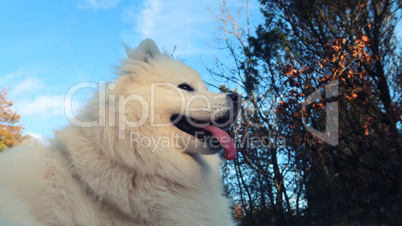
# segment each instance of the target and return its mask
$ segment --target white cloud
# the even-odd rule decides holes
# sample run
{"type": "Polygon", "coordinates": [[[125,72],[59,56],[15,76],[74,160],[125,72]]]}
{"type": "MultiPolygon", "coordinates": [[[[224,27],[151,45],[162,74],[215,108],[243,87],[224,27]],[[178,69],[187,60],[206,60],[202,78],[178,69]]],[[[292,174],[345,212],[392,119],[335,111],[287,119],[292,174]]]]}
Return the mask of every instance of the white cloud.
{"type": "Polygon", "coordinates": [[[31,76],[26,78],[19,84],[14,86],[10,89],[10,92],[13,97],[21,93],[25,93],[30,91],[39,89],[45,87],[43,79],[31,76]]]}
{"type": "Polygon", "coordinates": [[[115,8],[116,6],[121,0],[77,0],[78,2],[78,7],[82,9],[91,9],[95,10],[102,9],[106,9],[115,8]]]}
{"type": "Polygon", "coordinates": [[[177,50],[176,54],[181,55],[189,55],[194,54],[199,55],[203,53],[211,53],[211,49],[206,48],[206,42],[211,40],[212,32],[215,28],[214,17],[208,10],[208,5],[215,6],[218,2],[214,0],[198,1],[178,0],[165,1],[157,0],[145,0],[139,9],[137,5],[133,5],[124,12],[123,17],[124,21],[132,24],[131,30],[121,33],[122,41],[132,46],[136,46],[142,40],[146,38],[151,38],[155,40],[160,47],[170,49],[177,45],[177,50]]]}
{"type": "Polygon", "coordinates": [[[142,11],[140,15],[138,23],[138,27],[142,35],[143,39],[151,35],[152,35],[153,31],[155,28],[155,20],[158,19],[158,14],[160,14],[161,6],[161,2],[158,0],[148,0],[150,1],[145,1],[145,7],[142,11]]]}
{"type": "Polygon", "coordinates": [[[2,78],[0,82],[1,85],[6,83],[10,80],[14,79],[23,75],[25,75],[25,71],[21,69],[21,70],[16,71],[6,75],[0,77],[2,77],[2,78]]]}
{"type": "Polygon", "coordinates": [[[28,115],[36,115],[40,114],[52,116],[56,115],[60,115],[64,114],[64,95],[53,96],[47,95],[43,95],[45,96],[39,96],[35,97],[35,99],[31,101],[26,99],[18,102],[15,102],[15,108],[18,114],[23,115],[21,116],[28,115]]]}

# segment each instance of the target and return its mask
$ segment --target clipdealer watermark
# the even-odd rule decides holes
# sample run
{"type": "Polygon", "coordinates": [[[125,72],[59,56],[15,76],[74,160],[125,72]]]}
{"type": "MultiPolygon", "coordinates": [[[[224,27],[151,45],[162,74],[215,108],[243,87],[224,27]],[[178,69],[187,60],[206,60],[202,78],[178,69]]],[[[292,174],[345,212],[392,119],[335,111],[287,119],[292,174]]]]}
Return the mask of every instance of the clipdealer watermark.
{"type": "MultiPolygon", "coordinates": [[[[85,127],[105,126],[118,127],[119,135],[119,139],[126,139],[126,131],[127,127],[133,128],[142,126],[147,122],[153,127],[163,127],[172,126],[172,123],[157,123],[155,119],[155,114],[159,112],[155,107],[155,89],[159,87],[171,88],[172,90],[176,90],[180,108],[178,113],[182,115],[189,115],[189,111],[201,111],[210,112],[211,118],[214,125],[220,126],[218,122],[214,121],[214,116],[223,109],[213,109],[211,101],[216,101],[222,98],[226,99],[226,94],[221,94],[217,93],[212,100],[203,95],[196,94],[186,99],[182,90],[177,89],[176,85],[169,83],[152,83],[149,92],[148,99],[137,93],[129,95],[119,95],[111,94],[116,88],[116,84],[103,81],[97,83],[93,82],[82,82],[72,86],[65,96],[64,108],[65,114],[70,122],[76,126],[85,127]],[[80,120],[74,115],[72,107],[73,97],[78,91],[85,88],[90,88],[98,91],[97,101],[98,117],[91,121],[86,121],[80,120]],[[127,118],[126,111],[127,105],[130,101],[134,101],[140,110],[137,121],[131,121],[127,118]],[[206,104],[201,108],[191,108],[191,101],[200,100],[201,98],[206,104]]],[[[338,103],[335,101],[327,104],[326,113],[326,131],[321,132],[308,125],[305,118],[301,118],[308,132],[312,133],[317,138],[334,146],[338,145],[338,103]]],[[[251,136],[247,133],[241,136],[234,135],[239,139],[236,142],[242,147],[249,147],[256,146],[270,148],[286,146],[286,137],[273,131],[268,131],[267,133],[259,136],[251,136]]],[[[130,132],[130,144],[135,142],[146,147],[171,147],[180,142],[185,145],[189,144],[190,140],[195,138],[186,139],[172,132],[171,136],[167,136],[151,137],[143,136],[138,132],[130,132]]],[[[334,82],[325,86],[326,99],[338,95],[338,82],[334,82]]],[[[321,93],[318,88],[313,94],[309,95],[302,104],[304,109],[308,105],[321,99],[321,93]]],[[[261,124],[255,123],[248,119],[251,125],[257,127],[263,126],[261,124]]],[[[189,121],[189,123],[196,126],[196,122],[189,121]]],[[[229,107],[228,110],[234,110],[229,107]]],[[[220,125],[223,127],[228,125],[220,125]]]]}
{"type": "MultiPolygon", "coordinates": [[[[305,117],[302,117],[303,124],[310,133],[314,136],[320,140],[325,142],[333,146],[337,146],[339,141],[338,138],[339,125],[338,121],[339,113],[339,107],[337,101],[333,101],[328,103],[327,102],[326,111],[326,121],[325,126],[326,130],[322,132],[315,129],[307,124],[305,117]]],[[[335,97],[339,95],[339,82],[335,81],[325,85],[325,94],[327,98],[335,97]]],[[[308,96],[304,102],[302,103],[303,107],[303,111],[302,116],[304,116],[304,110],[308,105],[321,100],[321,92],[319,88],[315,92],[308,96]]]]}
{"type": "MultiPolygon", "coordinates": [[[[171,131],[169,136],[152,136],[144,135],[138,132],[130,132],[130,148],[138,146],[141,146],[142,148],[146,148],[152,152],[155,152],[159,148],[181,148],[183,152],[195,138],[188,136],[184,137],[178,134],[171,131]]],[[[212,142],[208,143],[202,142],[194,142],[195,148],[199,147],[217,149],[222,148],[218,142],[212,142]]],[[[203,132],[195,132],[195,137],[199,135],[203,135],[203,132]]],[[[231,138],[223,137],[223,142],[226,142],[231,138]]]]}
{"type": "MultiPolygon", "coordinates": [[[[174,132],[170,132],[170,136],[150,136],[144,135],[138,132],[130,132],[130,148],[140,146],[154,152],[159,148],[173,148],[181,146],[183,152],[188,147],[190,142],[196,138],[188,137],[180,136],[174,132]]],[[[236,140],[237,145],[241,147],[253,148],[251,147],[260,148],[275,148],[286,147],[286,137],[282,135],[277,135],[277,133],[269,131],[267,135],[257,137],[247,134],[236,140]]],[[[199,147],[217,149],[221,148],[219,142],[212,142],[208,143],[202,142],[195,142],[195,148],[199,147]]],[[[222,142],[226,142],[231,138],[226,137],[222,137],[222,142]]],[[[203,134],[202,132],[196,132],[194,137],[197,137],[197,133],[201,135],[203,134]]]]}
{"type": "MultiPolygon", "coordinates": [[[[134,128],[143,126],[145,123],[149,123],[151,127],[164,127],[171,126],[172,122],[166,123],[160,123],[154,118],[160,111],[156,109],[155,97],[156,89],[160,87],[169,88],[177,93],[178,101],[178,108],[175,113],[181,115],[190,115],[191,112],[207,112],[211,117],[211,122],[219,127],[226,127],[228,122],[221,123],[215,120],[215,116],[226,110],[232,113],[233,109],[230,107],[213,108],[210,101],[218,101],[221,99],[226,99],[226,94],[218,93],[211,98],[206,97],[205,95],[197,94],[191,95],[191,97],[186,99],[182,90],[178,89],[174,84],[168,83],[152,83],[148,94],[142,95],[135,93],[128,95],[124,95],[106,94],[116,89],[115,83],[106,83],[104,80],[97,83],[93,82],[84,82],[74,85],[67,93],[65,97],[64,106],[65,115],[72,124],[81,127],[102,127],[106,126],[115,127],[117,126],[119,131],[119,139],[125,139],[126,133],[126,128],[130,127],[134,128]],[[84,121],[77,118],[73,111],[73,96],[80,90],[85,88],[98,89],[97,101],[98,117],[90,121],[84,121]],[[127,117],[128,112],[127,108],[129,101],[135,101],[136,109],[142,109],[138,112],[135,112],[138,117],[137,121],[130,121],[127,117]],[[192,102],[201,100],[206,104],[201,107],[191,107],[192,102]]],[[[195,127],[198,123],[190,120],[189,123],[195,127]]],[[[170,98],[165,96],[164,98],[170,98]]]]}

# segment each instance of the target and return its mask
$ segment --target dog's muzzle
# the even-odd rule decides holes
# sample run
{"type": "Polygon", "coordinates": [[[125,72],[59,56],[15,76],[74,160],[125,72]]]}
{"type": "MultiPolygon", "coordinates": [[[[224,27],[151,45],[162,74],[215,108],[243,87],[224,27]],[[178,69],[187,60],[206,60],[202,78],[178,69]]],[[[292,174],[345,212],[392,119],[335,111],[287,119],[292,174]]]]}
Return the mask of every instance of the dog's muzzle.
{"type": "Polygon", "coordinates": [[[199,141],[209,143],[211,147],[219,146],[224,149],[225,153],[225,159],[230,160],[234,159],[237,154],[236,146],[231,138],[225,130],[229,129],[235,122],[241,105],[241,96],[235,93],[231,93],[226,96],[229,104],[229,110],[220,116],[220,117],[209,120],[210,121],[196,119],[188,116],[179,114],[175,114],[171,116],[171,122],[179,129],[197,138],[199,141]]]}

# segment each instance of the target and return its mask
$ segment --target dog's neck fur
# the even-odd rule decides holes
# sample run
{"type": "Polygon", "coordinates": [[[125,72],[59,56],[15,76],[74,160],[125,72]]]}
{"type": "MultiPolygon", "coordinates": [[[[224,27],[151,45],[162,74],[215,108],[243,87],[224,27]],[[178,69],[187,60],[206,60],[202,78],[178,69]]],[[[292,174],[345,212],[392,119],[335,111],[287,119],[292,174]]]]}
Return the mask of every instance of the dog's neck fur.
{"type": "MultiPolygon", "coordinates": [[[[168,224],[167,219],[175,219],[180,216],[164,216],[170,211],[163,211],[168,209],[182,206],[186,206],[189,208],[200,209],[209,208],[206,206],[200,206],[199,194],[204,191],[203,187],[209,186],[209,178],[218,178],[218,175],[208,175],[212,172],[209,165],[202,156],[196,155],[191,156],[174,150],[167,150],[174,156],[160,160],[156,152],[153,163],[158,165],[152,167],[145,165],[152,163],[139,159],[135,162],[138,164],[135,169],[121,164],[116,161],[111,160],[106,154],[108,150],[102,150],[102,146],[94,143],[98,139],[94,139],[93,129],[89,130],[77,127],[71,127],[64,132],[57,134],[57,139],[65,146],[63,154],[69,163],[72,175],[87,195],[91,196],[94,201],[119,214],[121,218],[125,218],[130,221],[139,224],[158,224],[164,222],[168,224]],[[64,138],[71,137],[70,133],[80,133],[74,136],[82,138],[72,143],[64,138]],[[185,160],[178,161],[190,165],[188,166],[179,166],[174,162],[175,158],[184,158],[185,160]],[[167,192],[172,200],[157,200],[161,197],[165,197],[167,192]],[[148,172],[150,168],[156,170],[152,173],[148,172]],[[119,199],[120,203],[112,202],[119,199]],[[191,201],[196,201],[193,207],[191,201]],[[171,176],[172,175],[181,175],[181,177],[171,176]],[[182,169],[194,169],[185,171],[182,169]],[[176,178],[182,178],[179,182],[176,178]],[[148,222],[150,218],[154,222],[148,222]],[[163,170],[167,168],[169,172],[163,170]],[[141,183],[136,183],[136,181],[141,181],[141,183]],[[142,172],[141,169],[147,169],[142,172]],[[167,164],[172,166],[166,167],[167,164]]],[[[109,147],[105,144],[103,148],[109,147]]],[[[178,222],[169,222],[173,224],[178,222]]]]}

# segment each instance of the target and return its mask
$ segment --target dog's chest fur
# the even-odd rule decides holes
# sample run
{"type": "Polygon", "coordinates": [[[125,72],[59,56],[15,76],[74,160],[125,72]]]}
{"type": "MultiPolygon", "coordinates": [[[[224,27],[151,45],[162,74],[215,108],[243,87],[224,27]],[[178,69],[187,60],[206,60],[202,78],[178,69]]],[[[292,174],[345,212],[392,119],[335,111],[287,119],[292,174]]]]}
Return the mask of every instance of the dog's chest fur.
{"type": "MultiPolygon", "coordinates": [[[[193,181],[184,183],[164,177],[162,172],[156,172],[152,174],[144,174],[139,171],[114,163],[104,156],[89,143],[85,144],[84,139],[72,145],[58,142],[52,146],[56,147],[45,154],[45,162],[46,166],[45,170],[41,173],[43,181],[46,185],[46,189],[39,192],[36,199],[33,203],[32,208],[34,215],[38,217],[40,222],[52,225],[58,225],[61,221],[67,225],[230,225],[230,218],[227,209],[227,202],[220,194],[218,183],[219,178],[203,158],[193,162],[194,168],[191,176],[193,181]],[[78,150],[77,146],[82,146],[78,150]]],[[[175,172],[165,172],[170,174],[175,172]]]]}

